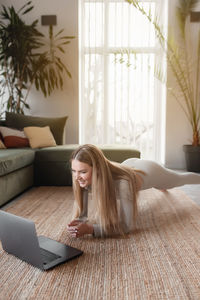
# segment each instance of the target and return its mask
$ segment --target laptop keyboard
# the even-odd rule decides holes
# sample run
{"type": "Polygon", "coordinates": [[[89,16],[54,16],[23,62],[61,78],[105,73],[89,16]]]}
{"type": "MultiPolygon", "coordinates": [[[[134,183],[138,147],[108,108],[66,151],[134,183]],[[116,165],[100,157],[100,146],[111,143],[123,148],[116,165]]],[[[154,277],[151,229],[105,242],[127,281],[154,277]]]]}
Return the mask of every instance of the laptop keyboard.
{"type": "Polygon", "coordinates": [[[40,250],[42,257],[43,264],[47,264],[55,260],[56,259],[62,257],[45,249],[41,248],[40,249],[40,250]]]}

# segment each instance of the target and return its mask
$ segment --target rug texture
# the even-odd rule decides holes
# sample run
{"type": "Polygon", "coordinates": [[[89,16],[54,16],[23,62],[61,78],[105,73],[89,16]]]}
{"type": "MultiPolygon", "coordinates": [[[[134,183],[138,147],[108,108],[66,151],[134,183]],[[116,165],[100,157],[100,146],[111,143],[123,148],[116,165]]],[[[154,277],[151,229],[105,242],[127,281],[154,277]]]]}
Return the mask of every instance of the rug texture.
{"type": "Polygon", "coordinates": [[[172,189],[167,192],[163,192],[153,189],[142,191],[139,197],[139,214],[136,232],[125,238],[118,238],[96,239],[88,236],[80,239],[74,239],[69,236],[66,230],[73,204],[73,195],[71,187],[38,187],[30,190],[4,209],[10,212],[31,219],[35,222],[38,235],[44,235],[83,250],[84,254],[80,257],[46,272],[41,271],[6,253],[0,247],[0,300],[45,299],[63,300],[67,299],[71,300],[118,299],[122,300],[131,299],[145,300],[178,299],[182,300],[191,299],[200,300],[200,208],[181,191],[177,189],[172,189]]]}

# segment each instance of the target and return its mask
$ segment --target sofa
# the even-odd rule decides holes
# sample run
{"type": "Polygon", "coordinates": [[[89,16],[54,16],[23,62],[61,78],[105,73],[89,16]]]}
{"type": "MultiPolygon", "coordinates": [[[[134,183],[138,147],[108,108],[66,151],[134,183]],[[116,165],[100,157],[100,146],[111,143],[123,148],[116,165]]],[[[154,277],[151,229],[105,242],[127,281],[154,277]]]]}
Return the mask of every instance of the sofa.
{"type": "MultiPolygon", "coordinates": [[[[63,144],[63,136],[67,117],[51,118],[47,118],[28,116],[7,112],[5,120],[0,122],[1,143],[4,144],[6,148],[0,149],[0,207],[27,189],[33,186],[49,185],[62,186],[68,186],[72,184],[72,179],[70,167],[70,159],[72,152],[80,145],[76,144],[63,144]],[[14,144],[22,141],[22,137],[13,136],[12,133],[6,135],[6,131],[10,130],[22,132],[26,132],[26,129],[38,129],[42,130],[47,127],[48,128],[53,137],[55,143],[47,146],[44,144],[38,146],[31,143],[31,137],[29,140],[29,145],[25,147],[21,144],[14,144]]],[[[140,152],[132,147],[124,145],[97,145],[103,151],[105,156],[109,159],[120,163],[126,159],[132,157],[140,157],[140,152]]],[[[27,135],[24,139],[27,139],[27,135]]]]}

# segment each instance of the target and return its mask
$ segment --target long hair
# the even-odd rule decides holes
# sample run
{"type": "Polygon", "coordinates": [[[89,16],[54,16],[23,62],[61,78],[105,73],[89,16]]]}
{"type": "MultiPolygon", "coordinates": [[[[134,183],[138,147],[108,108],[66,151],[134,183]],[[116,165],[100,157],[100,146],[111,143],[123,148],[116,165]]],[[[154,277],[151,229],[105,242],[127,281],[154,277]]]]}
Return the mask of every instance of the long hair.
{"type": "MultiPolygon", "coordinates": [[[[120,179],[126,179],[129,183],[130,191],[132,196],[134,215],[134,220],[136,219],[137,213],[137,193],[139,189],[139,180],[134,170],[126,166],[116,163],[109,161],[104,155],[102,151],[95,146],[90,144],[86,144],[81,146],[72,153],[71,160],[77,160],[84,163],[89,164],[92,168],[92,183],[91,187],[92,197],[96,210],[96,221],[100,223],[103,232],[107,235],[115,233],[123,234],[123,231],[120,225],[115,190],[115,180],[120,179]]],[[[83,207],[83,193],[84,189],[80,187],[79,183],[78,183],[73,176],[73,186],[75,201],[75,218],[79,217],[82,211],[83,207]]]]}

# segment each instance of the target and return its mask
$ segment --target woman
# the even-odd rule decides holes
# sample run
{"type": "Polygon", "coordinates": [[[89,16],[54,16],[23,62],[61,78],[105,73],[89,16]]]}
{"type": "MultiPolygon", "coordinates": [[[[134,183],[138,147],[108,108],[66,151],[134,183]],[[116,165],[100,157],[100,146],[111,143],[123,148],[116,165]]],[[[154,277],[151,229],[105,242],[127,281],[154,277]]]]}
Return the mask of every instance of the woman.
{"type": "Polygon", "coordinates": [[[112,162],[105,158],[101,150],[93,145],[87,144],[81,146],[73,152],[71,161],[73,180],[73,187],[75,199],[74,214],[74,218],[68,225],[68,231],[74,237],[80,237],[86,234],[92,234],[97,237],[128,233],[134,229],[137,213],[137,194],[139,190],[151,188],[166,189],[186,184],[200,184],[200,175],[192,173],[177,173],[167,169],[154,162],[135,158],[129,159],[120,164],[112,162]],[[89,223],[88,220],[88,195],[91,192],[92,201],[91,202],[95,211],[93,214],[94,221],[89,223]]]}

